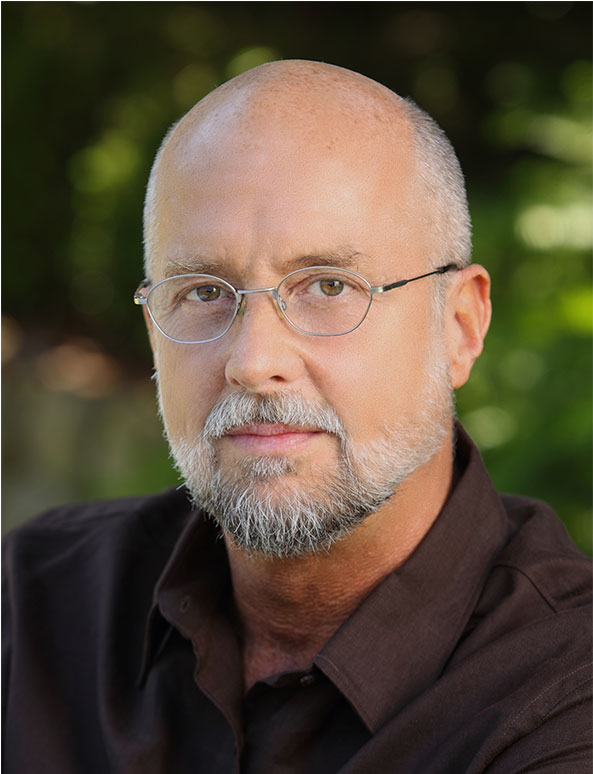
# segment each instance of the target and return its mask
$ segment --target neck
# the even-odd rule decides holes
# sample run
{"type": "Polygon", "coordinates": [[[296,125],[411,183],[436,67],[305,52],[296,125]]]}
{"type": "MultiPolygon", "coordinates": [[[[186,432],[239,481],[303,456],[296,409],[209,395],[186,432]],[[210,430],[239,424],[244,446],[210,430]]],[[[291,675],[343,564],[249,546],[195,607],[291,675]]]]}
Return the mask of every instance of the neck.
{"type": "Polygon", "coordinates": [[[274,558],[248,554],[237,547],[229,536],[225,537],[231,569],[235,604],[242,643],[245,689],[260,679],[282,671],[306,669],[323,646],[379,582],[406,561],[433,524],[447,498],[452,476],[451,446],[441,451],[425,466],[410,476],[390,501],[349,535],[326,552],[295,558],[274,558]]]}

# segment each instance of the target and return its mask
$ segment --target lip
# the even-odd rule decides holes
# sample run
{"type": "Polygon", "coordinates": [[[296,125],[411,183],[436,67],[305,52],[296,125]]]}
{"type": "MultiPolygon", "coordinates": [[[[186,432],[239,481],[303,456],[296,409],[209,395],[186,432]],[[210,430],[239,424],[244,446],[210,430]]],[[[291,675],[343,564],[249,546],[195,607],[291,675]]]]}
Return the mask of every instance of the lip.
{"type": "Polygon", "coordinates": [[[301,446],[307,443],[322,432],[316,428],[304,426],[288,425],[280,423],[270,424],[263,423],[259,424],[240,426],[231,430],[223,437],[230,440],[233,445],[248,451],[263,453],[278,452],[286,452],[301,446]]]}

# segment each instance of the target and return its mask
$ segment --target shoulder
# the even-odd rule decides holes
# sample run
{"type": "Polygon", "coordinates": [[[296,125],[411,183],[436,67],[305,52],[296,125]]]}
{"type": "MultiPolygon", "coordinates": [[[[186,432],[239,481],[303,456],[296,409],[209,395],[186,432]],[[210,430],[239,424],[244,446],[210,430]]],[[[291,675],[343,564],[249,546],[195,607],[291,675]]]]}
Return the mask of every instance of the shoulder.
{"type": "Polygon", "coordinates": [[[118,499],[64,506],[49,510],[6,535],[2,541],[3,561],[3,578],[5,591],[22,589],[39,579],[52,584],[55,588],[76,578],[81,582],[92,575],[94,584],[141,557],[160,569],[193,510],[184,490],[172,489],[156,495],[118,499]]]}
{"type": "Polygon", "coordinates": [[[484,570],[484,583],[465,630],[445,670],[443,683],[451,682],[470,707],[473,701],[473,716],[467,728],[475,727],[476,755],[468,771],[501,773],[520,771],[579,772],[588,770],[590,764],[591,700],[591,611],[592,584],[591,561],[575,547],[554,510],[544,502],[524,497],[501,495],[500,499],[507,516],[508,537],[484,570]]]}
{"type": "Polygon", "coordinates": [[[132,689],[142,661],[147,618],[152,602],[153,590],[174,546],[194,511],[184,491],[171,490],[158,495],[73,505],[50,510],[7,535],[3,542],[2,664],[6,737],[12,739],[13,755],[26,740],[21,731],[23,717],[28,717],[35,737],[63,739],[63,728],[99,728],[98,712],[106,695],[121,695],[132,689]]]}
{"type": "Polygon", "coordinates": [[[144,629],[155,586],[181,533],[195,512],[184,491],[170,490],[156,495],[66,506],[50,510],[8,534],[3,540],[2,587],[3,641],[7,660],[10,647],[17,655],[17,665],[38,664],[37,643],[44,642],[44,660],[54,671],[62,667],[67,671],[66,661],[78,658],[87,665],[95,662],[105,642],[119,642],[117,651],[123,659],[130,648],[135,653],[141,650],[144,629]],[[76,655],[82,649],[85,654],[84,659],[76,655]]]}
{"type": "Polygon", "coordinates": [[[501,549],[493,556],[489,567],[485,568],[485,581],[470,621],[468,643],[479,644],[481,632],[488,641],[497,643],[518,641],[529,636],[530,631],[543,639],[539,650],[551,656],[553,650],[563,642],[565,655],[579,652],[590,660],[588,633],[590,626],[592,594],[592,573],[591,560],[580,552],[571,541],[564,526],[552,508],[542,501],[517,496],[501,495],[501,501],[508,517],[508,538],[501,549]]]}
{"type": "Polygon", "coordinates": [[[509,539],[493,561],[480,597],[456,657],[482,666],[484,677],[480,685],[490,684],[494,706],[505,708],[499,730],[486,748],[493,758],[500,756],[500,769],[495,766],[492,771],[514,771],[524,755],[535,760],[545,752],[557,763],[579,748],[588,759],[592,665],[591,660],[592,580],[591,561],[575,547],[554,510],[544,502],[523,497],[502,495],[501,499],[509,519],[509,539]]]}
{"type": "Polygon", "coordinates": [[[511,495],[502,495],[501,499],[509,520],[510,537],[504,548],[495,559],[493,573],[497,570],[523,577],[530,585],[532,589],[548,606],[551,611],[557,613],[591,605],[592,568],[590,559],[582,554],[572,542],[563,524],[554,511],[547,503],[529,498],[511,495]]]}
{"type": "Polygon", "coordinates": [[[8,533],[3,540],[3,544],[7,546],[30,544],[52,540],[70,543],[80,540],[91,540],[95,537],[107,538],[112,534],[122,534],[131,528],[144,532],[148,535],[165,526],[170,520],[178,517],[185,518],[191,509],[184,490],[170,489],[158,494],[65,505],[47,510],[8,533]]]}

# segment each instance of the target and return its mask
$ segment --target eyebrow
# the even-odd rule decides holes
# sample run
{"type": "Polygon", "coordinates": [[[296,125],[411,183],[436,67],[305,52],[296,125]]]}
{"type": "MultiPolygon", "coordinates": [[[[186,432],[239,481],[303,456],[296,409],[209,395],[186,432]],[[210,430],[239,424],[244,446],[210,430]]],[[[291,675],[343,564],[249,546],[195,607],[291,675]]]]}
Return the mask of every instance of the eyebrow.
{"type": "Polygon", "coordinates": [[[166,268],[163,275],[165,279],[173,276],[187,274],[208,274],[218,276],[223,268],[222,262],[205,259],[196,257],[187,259],[171,259],[167,261],[166,268]]]}
{"type": "MultiPolygon", "coordinates": [[[[329,266],[340,268],[358,269],[359,260],[362,256],[359,252],[347,248],[318,253],[307,254],[299,256],[282,263],[279,268],[284,275],[302,268],[313,266],[329,266]]],[[[211,260],[197,256],[192,258],[169,259],[166,263],[166,268],[163,275],[164,278],[185,274],[207,274],[223,278],[230,268],[228,262],[220,260],[211,260]]]]}
{"type": "Polygon", "coordinates": [[[313,254],[309,254],[297,257],[288,261],[283,264],[283,270],[287,273],[303,268],[317,265],[326,266],[330,266],[338,268],[353,268],[357,269],[362,254],[350,249],[337,249],[328,252],[313,254]]]}

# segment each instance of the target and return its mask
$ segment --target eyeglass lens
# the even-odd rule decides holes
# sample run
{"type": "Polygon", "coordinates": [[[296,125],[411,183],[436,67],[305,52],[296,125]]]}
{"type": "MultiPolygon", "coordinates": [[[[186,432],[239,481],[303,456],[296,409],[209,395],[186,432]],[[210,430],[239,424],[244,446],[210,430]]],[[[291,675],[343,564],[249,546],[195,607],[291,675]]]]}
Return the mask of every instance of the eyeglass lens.
{"type": "MultiPolygon", "coordinates": [[[[346,333],[357,327],[365,317],[371,302],[370,286],[354,273],[329,267],[317,267],[293,272],[283,279],[277,289],[277,297],[282,312],[291,324],[303,332],[315,335],[338,335],[346,333]]],[[[148,306],[155,322],[168,337],[183,342],[202,342],[214,339],[223,334],[232,322],[241,302],[241,295],[223,280],[207,275],[185,275],[168,279],[153,287],[148,296],[148,306]]]]}

